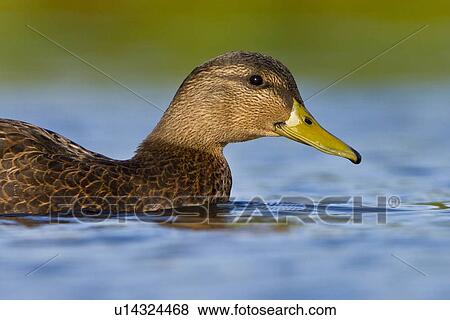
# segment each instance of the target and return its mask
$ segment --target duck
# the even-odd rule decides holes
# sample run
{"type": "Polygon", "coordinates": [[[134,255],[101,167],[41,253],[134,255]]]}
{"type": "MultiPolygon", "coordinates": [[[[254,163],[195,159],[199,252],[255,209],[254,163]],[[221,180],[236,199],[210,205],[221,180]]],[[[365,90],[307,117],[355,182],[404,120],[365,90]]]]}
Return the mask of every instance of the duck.
{"type": "Polygon", "coordinates": [[[356,164],[361,163],[361,154],[325,130],[305,107],[294,77],[285,65],[270,56],[254,52],[236,51],[223,54],[196,67],[181,84],[168,107],[154,129],[137,148],[132,158],[127,160],[116,160],[86,149],[74,142],[52,131],[18,120],[0,119],[0,214],[68,214],[77,212],[89,214],[106,213],[144,213],[193,206],[212,207],[229,200],[232,186],[232,174],[222,151],[228,144],[242,142],[263,137],[285,137],[317,149],[325,153],[345,158],[356,164]]]}

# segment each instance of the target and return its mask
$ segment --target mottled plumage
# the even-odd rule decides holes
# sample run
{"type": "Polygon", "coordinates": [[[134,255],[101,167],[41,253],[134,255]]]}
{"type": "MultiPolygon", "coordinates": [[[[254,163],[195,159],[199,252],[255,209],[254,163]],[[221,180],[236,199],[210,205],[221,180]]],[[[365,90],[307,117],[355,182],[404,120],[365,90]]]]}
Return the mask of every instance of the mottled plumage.
{"type": "Polygon", "coordinates": [[[196,68],[181,85],[169,107],[154,130],[144,141],[130,160],[115,160],[90,151],[55,133],[24,122],[9,120],[0,120],[0,213],[20,213],[43,214],[73,212],[117,213],[122,212],[145,212],[190,205],[211,204],[228,200],[231,189],[231,174],[222,150],[228,143],[248,140],[264,136],[277,136],[276,127],[290,118],[294,101],[302,102],[294,80],[288,69],[275,59],[256,53],[234,52],[217,57],[196,68]],[[262,86],[249,83],[249,78],[257,73],[265,80],[262,86]]]}
{"type": "Polygon", "coordinates": [[[174,201],[176,206],[201,203],[202,199],[194,200],[190,195],[226,198],[231,190],[231,175],[227,164],[222,156],[190,149],[185,149],[158,142],[146,149],[142,158],[119,161],[89,151],[69,140],[57,134],[23,122],[8,120],[0,120],[0,213],[46,213],[67,212],[71,209],[93,212],[140,212],[156,210],[171,206],[166,199],[174,201]]]}

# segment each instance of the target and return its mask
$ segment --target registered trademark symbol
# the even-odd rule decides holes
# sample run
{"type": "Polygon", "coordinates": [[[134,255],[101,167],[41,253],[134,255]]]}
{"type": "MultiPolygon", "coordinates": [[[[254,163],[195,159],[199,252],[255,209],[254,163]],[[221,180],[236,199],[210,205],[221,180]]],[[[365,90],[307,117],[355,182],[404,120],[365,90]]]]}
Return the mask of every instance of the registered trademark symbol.
{"type": "Polygon", "coordinates": [[[390,208],[398,208],[400,206],[401,202],[401,201],[400,197],[396,196],[392,196],[388,198],[388,204],[390,208]]]}

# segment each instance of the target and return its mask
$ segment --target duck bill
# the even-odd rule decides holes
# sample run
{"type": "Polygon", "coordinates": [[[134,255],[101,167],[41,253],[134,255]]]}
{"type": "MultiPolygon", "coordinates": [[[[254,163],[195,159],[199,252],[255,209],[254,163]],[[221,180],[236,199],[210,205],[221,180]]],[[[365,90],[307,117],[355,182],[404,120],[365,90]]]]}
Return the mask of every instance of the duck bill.
{"type": "Polygon", "coordinates": [[[311,146],[325,153],[342,157],[348,159],[355,164],[359,164],[361,161],[361,157],[359,153],[339,139],[322,128],[314,118],[304,106],[294,99],[293,107],[290,118],[285,122],[275,124],[275,132],[280,135],[301,143],[311,146]]]}

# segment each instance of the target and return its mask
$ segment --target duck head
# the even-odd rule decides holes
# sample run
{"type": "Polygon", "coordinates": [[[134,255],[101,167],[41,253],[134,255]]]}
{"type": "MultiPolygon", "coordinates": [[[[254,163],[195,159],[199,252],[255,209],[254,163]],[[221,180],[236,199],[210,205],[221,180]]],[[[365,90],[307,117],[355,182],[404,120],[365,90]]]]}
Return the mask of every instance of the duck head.
{"type": "Polygon", "coordinates": [[[228,143],[244,141],[266,136],[282,136],[313,147],[326,153],[343,157],[357,164],[362,160],[359,153],[321,127],[304,105],[295,81],[288,69],[280,62],[270,57],[258,53],[242,52],[231,52],[215,58],[194,69],[181,85],[172,102],[150,137],[154,140],[162,140],[174,144],[205,149],[221,149],[228,143]]]}

